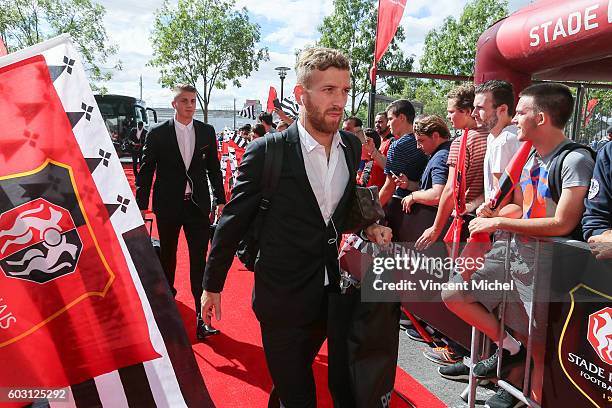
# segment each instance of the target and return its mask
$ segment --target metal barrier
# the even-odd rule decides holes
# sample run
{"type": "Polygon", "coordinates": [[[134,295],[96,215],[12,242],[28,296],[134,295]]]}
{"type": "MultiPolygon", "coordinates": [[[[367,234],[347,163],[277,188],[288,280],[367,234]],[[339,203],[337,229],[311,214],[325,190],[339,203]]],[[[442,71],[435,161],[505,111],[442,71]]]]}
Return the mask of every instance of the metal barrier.
{"type": "MultiPolygon", "coordinates": [[[[570,321],[571,312],[574,308],[574,297],[570,294],[585,282],[589,282],[589,275],[603,275],[597,279],[608,282],[600,288],[604,299],[609,297],[604,292],[609,292],[612,275],[607,274],[610,270],[609,264],[598,262],[590,264],[593,259],[586,243],[559,238],[541,239],[508,234],[506,238],[504,266],[504,283],[511,282],[511,261],[513,257],[512,244],[517,252],[518,242],[530,239],[533,243],[533,255],[530,273],[533,277],[531,299],[528,309],[526,356],[522,381],[522,390],[501,377],[504,364],[502,347],[498,347],[497,385],[504,389],[530,407],[538,408],[542,407],[544,364],[544,356],[537,356],[543,372],[535,373],[542,376],[538,389],[533,389],[532,367],[534,355],[534,344],[536,336],[545,348],[546,353],[552,353],[571,382],[596,406],[600,406],[583,390],[573,381],[565,368],[561,350],[561,340],[550,336],[549,300],[563,305],[558,294],[568,295],[565,286],[574,288],[568,292],[572,301],[569,313],[566,318],[563,333],[570,321]],[[552,270],[555,262],[562,265],[567,263],[564,256],[575,260],[577,265],[582,266],[582,270],[576,270],[575,282],[562,273],[553,279],[553,272],[542,268],[542,264],[546,265],[548,261],[546,257],[550,257],[550,269],[552,270]],[[563,280],[559,293],[553,295],[553,286],[558,285],[560,280],[563,280]],[[532,396],[534,390],[539,401],[534,400],[532,396]],[[578,257],[572,257],[572,251],[577,251],[578,257]],[[543,248],[550,248],[550,252],[545,251],[543,256],[543,248]],[[536,316],[540,326],[536,329],[536,316]],[[545,337],[539,337],[543,331],[545,337]]],[[[476,389],[479,383],[472,370],[477,362],[489,355],[488,351],[490,344],[482,333],[473,327],[471,346],[472,363],[470,367],[470,376],[468,385],[461,395],[470,408],[475,406],[476,389]]],[[[499,309],[500,325],[500,340],[505,337],[508,300],[508,292],[504,291],[499,309]]],[[[584,327],[585,315],[578,316],[584,327]]],[[[558,315],[551,318],[559,325],[558,315]]],[[[574,267],[565,265],[568,270],[574,267]]],[[[547,365],[552,360],[549,356],[547,365]]],[[[606,304],[612,306],[612,302],[606,304]]]]}
{"type": "MultiPolygon", "coordinates": [[[[499,346],[496,352],[498,357],[497,376],[497,385],[504,389],[530,407],[536,408],[540,408],[540,405],[529,397],[531,390],[530,386],[531,382],[531,367],[532,347],[534,323],[535,300],[538,289],[538,266],[540,257],[541,241],[536,239],[535,243],[533,295],[529,309],[528,322],[528,337],[527,350],[524,368],[523,389],[522,391],[509,382],[501,379],[502,375],[503,357],[503,348],[499,346]]],[[[476,389],[480,380],[474,376],[473,370],[475,365],[484,358],[488,358],[490,347],[490,341],[486,340],[482,333],[473,327],[472,334],[470,375],[469,384],[461,395],[461,398],[467,401],[469,407],[474,408],[476,400],[476,389]]],[[[504,283],[510,282],[510,274],[511,244],[517,235],[513,234],[506,237],[506,248],[504,266],[504,283]]],[[[500,327],[500,334],[499,338],[503,339],[506,328],[505,325],[505,314],[507,299],[507,292],[503,291],[502,301],[499,307],[500,327]]]]}

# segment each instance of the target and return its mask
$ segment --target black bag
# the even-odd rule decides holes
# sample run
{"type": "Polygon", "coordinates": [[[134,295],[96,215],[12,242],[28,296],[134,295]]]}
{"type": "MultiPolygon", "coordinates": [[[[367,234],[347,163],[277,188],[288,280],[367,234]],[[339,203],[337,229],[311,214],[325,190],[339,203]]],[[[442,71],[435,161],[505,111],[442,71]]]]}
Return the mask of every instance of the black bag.
{"type": "Polygon", "coordinates": [[[236,255],[239,259],[249,271],[254,271],[255,262],[259,254],[259,241],[264,220],[270,205],[272,196],[278,184],[282,167],[283,155],[283,137],[281,133],[275,133],[264,138],[266,143],[264,165],[262,176],[262,196],[257,214],[254,220],[251,224],[244,238],[239,244],[236,255]]]}
{"type": "Polygon", "coordinates": [[[378,186],[364,187],[356,186],[354,193],[348,212],[344,230],[346,232],[357,232],[367,227],[384,218],[385,214],[380,204],[378,190],[378,186]]]}

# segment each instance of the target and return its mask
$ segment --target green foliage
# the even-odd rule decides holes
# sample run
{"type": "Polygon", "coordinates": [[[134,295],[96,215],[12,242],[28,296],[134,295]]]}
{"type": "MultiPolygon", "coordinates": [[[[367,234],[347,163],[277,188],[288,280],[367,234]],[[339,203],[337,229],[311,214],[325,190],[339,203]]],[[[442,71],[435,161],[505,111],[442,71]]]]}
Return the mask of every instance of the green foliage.
{"type": "Polygon", "coordinates": [[[160,83],[165,87],[171,87],[178,83],[187,83],[197,87],[199,80],[203,81],[202,92],[198,91],[198,100],[204,112],[204,120],[208,121],[208,107],[213,89],[225,89],[229,80],[234,86],[241,87],[240,78],[249,76],[259,68],[259,62],[269,60],[267,48],[258,49],[257,44],[260,40],[260,25],[250,22],[246,8],[234,10],[234,0],[179,0],[177,5],[173,6],[166,0],[161,8],[156,12],[154,28],[150,39],[154,49],[153,58],[149,64],[160,69],[160,83]]]}
{"type": "Polygon", "coordinates": [[[582,115],[581,142],[588,143],[594,140],[598,140],[602,138],[602,133],[604,133],[608,126],[606,120],[612,117],[612,90],[602,89],[589,89],[588,93],[583,102],[582,115]],[[586,126],[584,121],[586,107],[590,99],[597,99],[598,103],[594,109],[590,120],[586,126]]]}
{"type": "MultiPolygon", "coordinates": [[[[366,101],[366,97],[370,89],[369,70],[372,64],[375,47],[378,0],[334,0],[334,10],[332,14],[324,18],[323,22],[318,28],[321,37],[317,45],[338,49],[344,52],[351,60],[351,83],[352,89],[350,94],[351,108],[349,115],[355,115],[366,101]]],[[[387,51],[378,65],[378,69],[411,70],[413,62],[413,57],[405,57],[399,47],[399,43],[405,38],[403,28],[399,26],[397,32],[387,51]]],[[[399,92],[403,86],[403,80],[395,78],[386,78],[387,92],[399,92]]]]}
{"type": "MultiPolygon", "coordinates": [[[[103,23],[103,19],[106,11],[102,5],[90,0],[0,0],[0,35],[5,43],[9,52],[33,45],[45,40],[64,33],[70,34],[82,57],[87,71],[95,89],[105,90],[97,87],[95,83],[101,81],[108,81],[112,76],[111,72],[99,66],[117,52],[117,47],[110,42],[103,23]]],[[[120,61],[112,68],[121,69],[120,61]]]]}
{"type": "Polygon", "coordinates": [[[473,75],[476,52],[476,44],[481,34],[489,27],[508,14],[507,0],[474,0],[466,4],[463,12],[458,21],[452,17],[448,17],[440,28],[429,31],[425,39],[424,53],[420,61],[420,68],[422,72],[462,75],[473,75]]]}
{"type": "MultiPolygon", "coordinates": [[[[489,27],[508,14],[507,0],[474,0],[467,3],[461,16],[457,20],[453,17],[446,18],[442,26],[436,29],[430,30],[426,36],[423,55],[420,60],[420,71],[428,73],[432,73],[473,76],[476,51],[476,43],[481,34],[489,27]]],[[[447,81],[419,80],[411,80],[404,86],[404,93],[424,103],[424,112],[446,116],[446,94],[459,82],[447,81]]]]}

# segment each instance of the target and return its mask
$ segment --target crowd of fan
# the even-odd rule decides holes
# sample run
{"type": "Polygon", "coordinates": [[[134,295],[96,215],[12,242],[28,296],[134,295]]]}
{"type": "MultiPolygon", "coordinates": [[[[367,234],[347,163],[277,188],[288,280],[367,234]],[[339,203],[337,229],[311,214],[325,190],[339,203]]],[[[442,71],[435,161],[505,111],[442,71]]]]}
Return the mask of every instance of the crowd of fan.
{"type": "MultiPolygon", "coordinates": [[[[448,94],[447,118],[455,130],[468,130],[454,139],[444,119],[436,115],[415,115],[414,106],[407,100],[396,100],[386,110],[375,115],[374,128],[364,128],[361,119],[351,116],[343,122],[343,130],[354,134],[363,144],[357,182],[363,186],[378,186],[381,205],[385,206],[392,200],[401,200],[402,210],[409,214],[415,204],[437,207],[435,219],[415,243],[417,249],[425,249],[441,239],[450,217],[454,216],[454,184],[457,171],[461,171],[465,180],[465,210],[463,218],[471,233],[488,233],[495,239],[490,255],[513,233],[534,237],[570,236],[575,238],[577,232],[590,243],[593,253],[599,258],[612,258],[609,244],[612,240],[611,218],[608,203],[612,190],[610,163],[612,152],[612,127],[608,130],[609,138],[596,144],[599,152],[596,164],[589,147],[572,143],[563,132],[573,110],[573,97],[567,86],[551,83],[534,85],[523,90],[516,106],[512,84],[495,80],[475,86],[469,85],[458,86],[448,94]],[[504,171],[524,141],[533,143],[533,151],[522,170],[520,182],[499,207],[493,211],[491,204],[504,171]],[[465,168],[456,169],[462,137],[465,141],[465,168]],[[560,166],[560,185],[549,182],[554,166],[560,166]],[[561,161],[554,159],[567,150],[561,161]]],[[[495,311],[501,302],[501,296],[478,297],[480,293],[454,290],[441,293],[443,300],[450,311],[488,336],[503,351],[505,368],[510,369],[508,379],[519,386],[526,355],[524,332],[507,330],[500,338],[501,326],[495,311]]],[[[442,377],[453,380],[466,380],[470,371],[464,361],[467,351],[448,339],[443,347],[436,347],[424,353],[428,359],[442,365],[437,371],[442,377]]],[[[261,113],[255,126],[246,125],[239,129],[240,136],[249,140],[286,129],[294,120],[280,111],[280,122],[274,123],[271,113],[261,113]]],[[[472,280],[503,279],[503,270],[494,256],[490,256],[483,268],[470,276],[472,280]]],[[[497,353],[491,356],[475,365],[474,374],[481,379],[496,377],[497,353]]],[[[516,407],[519,400],[501,388],[485,405],[491,407],[516,407]]],[[[516,239],[512,243],[514,249],[526,259],[533,257],[533,245],[516,239]]],[[[408,327],[407,332],[412,339],[423,341],[418,331],[408,327]]],[[[534,356],[536,373],[542,371],[541,360],[534,356]]]]}

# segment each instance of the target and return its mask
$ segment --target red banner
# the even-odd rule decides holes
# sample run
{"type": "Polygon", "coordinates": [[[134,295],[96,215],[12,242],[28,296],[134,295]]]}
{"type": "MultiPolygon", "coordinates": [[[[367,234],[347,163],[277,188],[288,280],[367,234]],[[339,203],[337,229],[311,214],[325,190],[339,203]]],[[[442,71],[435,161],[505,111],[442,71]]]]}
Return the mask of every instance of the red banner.
{"type": "Polygon", "coordinates": [[[384,54],[396,33],[398,27],[403,15],[407,0],[379,0],[377,24],[377,28],[375,52],[375,56],[371,73],[371,80],[374,84],[376,72],[376,66],[384,54]]]}
{"type": "Polygon", "coordinates": [[[595,98],[588,101],[585,111],[583,113],[585,117],[585,121],[584,126],[588,126],[593,114],[593,112],[599,101],[599,100],[595,98]]]}
{"type": "Polygon", "coordinates": [[[450,251],[450,255],[453,259],[457,257],[463,221],[462,215],[465,210],[465,198],[466,186],[465,167],[468,132],[469,130],[466,128],[460,141],[457,162],[455,166],[455,180],[453,180],[453,196],[455,208],[455,217],[443,240],[448,246],[450,251]]]}
{"type": "Polygon", "coordinates": [[[0,119],[4,125],[0,153],[0,315],[3,323],[0,332],[0,384],[4,386],[59,387],[77,383],[117,369],[160,357],[152,347],[144,313],[123,252],[105,206],[98,192],[90,171],[73,133],[71,124],[53,85],[43,56],[36,56],[0,69],[0,119]]]}
{"type": "Polygon", "coordinates": [[[277,93],[275,88],[271,86],[270,86],[268,99],[267,102],[267,112],[272,113],[275,109],[274,104],[274,100],[277,99],[277,93]]]}

